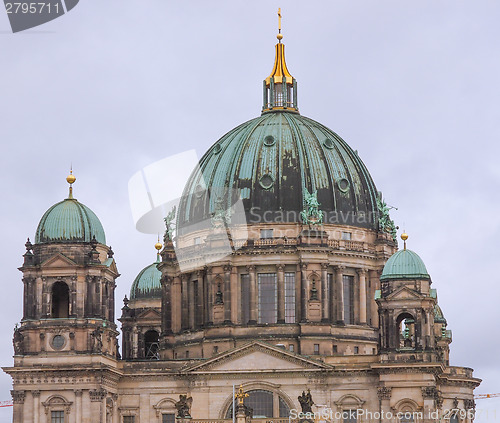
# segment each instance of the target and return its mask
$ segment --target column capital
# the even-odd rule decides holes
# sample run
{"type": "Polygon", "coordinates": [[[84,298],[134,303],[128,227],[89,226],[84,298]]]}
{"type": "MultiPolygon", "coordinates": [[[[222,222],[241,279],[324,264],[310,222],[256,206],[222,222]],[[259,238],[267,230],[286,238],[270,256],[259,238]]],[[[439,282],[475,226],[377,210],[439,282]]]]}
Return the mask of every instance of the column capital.
{"type": "Polygon", "coordinates": [[[334,267],[335,271],[339,272],[343,272],[346,268],[346,266],[342,265],[337,265],[334,267]]]}
{"type": "Polygon", "coordinates": [[[246,270],[250,273],[254,271],[255,270],[255,266],[253,265],[247,265],[246,268],[246,270]]]}
{"type": "Polygon", "coordinates": [[[227,264],[223,266],[223,269],[225,273],[230,273],[233,267],[231,264],[227,264]]]}
{"type": "Polygon", "coordinates": [[[379,400],[388,400],[391,398],[392,392],[392,388],[388,387],[378,387],[377,389],[377,393],[379,400]]]}
{"type": "Polygon", "coordinates": [[[25,400],[25,391],[23,390],[11,390],[11,394],[13,401],[14,404],[23,404],[25,400]]]}
{"type": "Polygon", "coordinates": [[[81,389],[76,389],[75,388],[74,393],[76,397],[81,397],[83,393],[83,390],[81,389]]]}
{"type": "Polygon", "coordinates": [[[280,272],[284,271],[285,267],[285,265],[281,264],[277,264],[276,267],[279,272],[280,272]]]}
{"type": "Polygon", "coordinates": [[[301,270],[306,270],[308,265],[308,263],[300,262],[299,265],[301,270]]]}
{"type": "Polygon", "coordinates": [[[40,390],[35,390],[31,391],[32,396],[35,397],[40,397],[40,390]]]}
{"type": "Polygon", "coordinates": [[[360,268],[356,269],[356,270],[358,274],[358,275],[362,276],[366,276],[366,275],[368,271],[366,268],[360,268]]]}
{"type": "Polygon", "coordinates": [[[321,263],[321,266],[322,270],[327,270],[330,265],[329,263],[321,263]]]}

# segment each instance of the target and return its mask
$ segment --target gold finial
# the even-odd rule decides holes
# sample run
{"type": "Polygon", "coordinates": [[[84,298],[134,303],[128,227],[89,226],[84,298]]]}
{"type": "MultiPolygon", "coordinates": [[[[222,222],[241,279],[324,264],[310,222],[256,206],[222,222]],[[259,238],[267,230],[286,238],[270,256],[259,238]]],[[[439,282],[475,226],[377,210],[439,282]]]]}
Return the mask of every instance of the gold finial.
{"type": "Polygon", "coordinates": [[[161,242],[160,244],[160,239],[158,234],[158,240],[156,244],[155,245],[155,249],[159,251],[161,250],[163,246],[161,242]]]}
{"type": "Polygon", "coordinates": [[[408,238],[408,234],[406,232],[403,232],[402,236],[401,234],[401,238],[404,242],[404,250],[406,250],[406,242],[408,238]]]}
{"type": "Polygon", "coordinates": [[[280,43],[283,38],[283,35],[281,33],[281,21],[282,17],[281,12],[281,8],[279,8],[278,11],[278,16],[279,26],[278,24],[279,31],[277,35],[277,39],[278,39],[280,43]]]}
{"type": "Polygon", "coordinates": [[[76,177],[73,174],[72,169],[72,165],[70,171],[70,175],[68,175],[66,179],[69,184],[70,184],[69,191],[69,196],[68,198],[72,199],[73,197],[73,193],[72,184],[76,181],[76,177]]]}
{"type": "Polygon", "coordinates": [[[242,386],[241,384],[238,391],[235,395],[235,398],[238,399],[238,403],[241,405],[245,404],[244,403],[244,399],[247,397],[249,397],[249,394],[245,393],[243,390],[242,386]]]}

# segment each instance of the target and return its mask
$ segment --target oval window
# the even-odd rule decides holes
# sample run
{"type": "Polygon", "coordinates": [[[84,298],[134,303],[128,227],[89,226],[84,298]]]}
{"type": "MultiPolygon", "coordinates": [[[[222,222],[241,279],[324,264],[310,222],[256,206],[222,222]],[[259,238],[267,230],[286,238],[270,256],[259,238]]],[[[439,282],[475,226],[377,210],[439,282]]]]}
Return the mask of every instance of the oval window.
{"type": "Polygon", "coordinates": [[[328,138],[323,141],[324,146],[329,149],[333,149],[334,148],[334,144],[332,140],[328,138]]]}
{"type": "Polygon", "coordinates": [[[347,192],[349,189],[350,184],[348,180],[345,178],[340,178],[342,179],[338,180],[337,184],[339,188],[342,192],[347,192]]]}
{"type": "Polygon", "coordinates": [[[213,153],[215,154],[219,154],[220,153],[222,149],[220,145],[221,144],[216,144],[213,149],[213,153]]]}
{"type": "Polygon", "coordinates": [[[55,350],[59,350],[63,348],[65,344],[65,340],[64,336],[60,335],[55,335],[52,339],[52,346],[55,350]]]}
{"type": "Polygon", "coordinates": [[[269,135],[264,138],[264,145],[269,147],[274,145],[276,142],[275,138],[273,136],[269,135]]]}
{"type": "Polygon", "coordinates": [[[273,186],[274,182],[274,178],[269,174],[265,174],[260,178],[259,183],[263,189],[269,189],[273,186]]]}

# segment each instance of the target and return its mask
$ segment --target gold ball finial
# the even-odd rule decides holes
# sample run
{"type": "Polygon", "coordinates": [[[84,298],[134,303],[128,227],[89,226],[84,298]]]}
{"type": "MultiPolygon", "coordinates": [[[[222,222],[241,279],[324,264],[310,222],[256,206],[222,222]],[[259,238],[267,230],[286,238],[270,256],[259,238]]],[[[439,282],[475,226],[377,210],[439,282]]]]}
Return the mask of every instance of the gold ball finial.
{"type": "Polygon", "coordinates": [[[162,243],[158,242],[155,245],[155,249],[159,251],[161,250],[163,246],[162,243]]]}
{"type": "Polygon", "coordinates": [[[405,241],[408,239],[408,235],[407,233],[403,233],[401,236],[401,238],[404,242],[405,241]]]}
{"type": "Polygon", "coordinates": [[[74,183],[76,181],[76,177],[73,174],[71,169],[70,174],[71,175],[68,175],[66,179],[67,181],[70,185],[74,183]]]}
{"type": "Polygon", "coordinates": [[[283,38],[283,34],[279,33],[277,35],[277,39],[281,41],[283,38]]]}

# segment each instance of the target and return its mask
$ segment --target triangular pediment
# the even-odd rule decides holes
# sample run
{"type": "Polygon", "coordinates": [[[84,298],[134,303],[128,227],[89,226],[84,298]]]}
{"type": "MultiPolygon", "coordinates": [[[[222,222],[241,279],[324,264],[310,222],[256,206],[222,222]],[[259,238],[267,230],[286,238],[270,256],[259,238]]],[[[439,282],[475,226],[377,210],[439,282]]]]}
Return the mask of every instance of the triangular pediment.
{"type": "Polygon", "coordinates": [[[144,319],[159,319],[162,317],[161,316],[160,312],[153,308],[149,308],[140,312],[137,316],[137,318],[144,319]]]}
{"type": "Polygon", "coordinates": [[[60,253],[59,253],[44,261],[41,265],[42,268],[60,268],[73,267],[78,265],[73,261],[64,255],[60,253]]]}
{"type": "Polygon", "coordinates": [[[417,299],[419,300],[423,298],[424,296],[414,290],[404,286],[402,286],[396,290],[386,297],[387,299],[396,300],[413,300],[417,299]]]}
{"type": "Polygon", "coordinates": [[[234,349],[221,354],[206,361],[187,368],[185,371],[189,373],[206,372],[220,373],[235,372],[256,372],[260,373],[268,371],[271,372],[281,371],[285,372],[305,370],[323,370],[331,367],[321,362],[286,351],[279,347],[261,342],[254,342],[234,349]]]}

